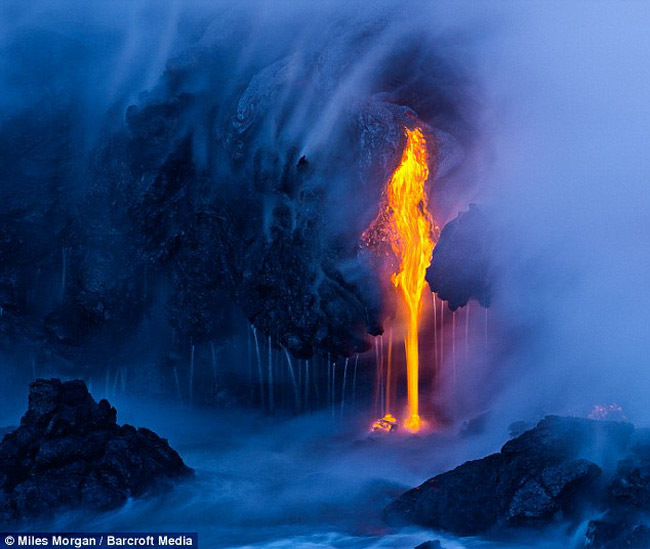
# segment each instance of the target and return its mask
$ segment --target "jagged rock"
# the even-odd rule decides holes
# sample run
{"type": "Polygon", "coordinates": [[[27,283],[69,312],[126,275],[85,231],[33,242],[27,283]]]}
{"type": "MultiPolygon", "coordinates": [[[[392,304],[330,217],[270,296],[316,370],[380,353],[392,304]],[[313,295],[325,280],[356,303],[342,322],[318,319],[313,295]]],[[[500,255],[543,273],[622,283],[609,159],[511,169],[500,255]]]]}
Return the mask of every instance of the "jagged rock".
{"type": "Polygon", "coordinates": [[[613,456],[622,453],[628,444],[634,428],[630,424],[553,416],[547,416],[534,428],[507,442],[499,452],[482,459],[468,462],[451,471],[438,475],[416,488],[405,493],[386,509],[386,518],[392,522],[408,522],[464,535],[484,533],[495,527],[539,525],[552,521],[556,515],[570,517],[579,511],[581,497],[601,472],[599,464],[609,464],[613,456]]]}
{"type": "Polygon", "coordinates": [[[645,548],[650,547],[650,527],[647,521],[647,514],[650,509],[650,429],[637,429],[632,438],[627,454],[617,463],[616,472],[607,487],[606,504],[606,513],[597,520],[590,521],[587,529],[585,546],[592,549],[645,548]]]}
{"type": "Polygon", "coordinates": [[[630,446],[630,452],[623,459],[618,462],[616,474],[609,485],[609,495],[611,499],[611,507],[618,507],[629,508],[636,511],[650,511],[650,429],[639,429],[635,433],[630,446]]]}
{"type": "Polygon", "coordinates": [[[96,403],[82,381],[67,381],[38,379],[30,385],[29,404],[18,428],[4,436],[0,446],[0,521],[19,520],[55,513],[64,509],[81,508],[96,510],[108,510],[120,506],[130,497],[137,497],[167,486],[171,481],[189,475],[191,471],[167,442],[148,429],[116,424],[116,409],[105,400],[96,403]]]}
{"type": "Polygon", "coordinates": [[[426,279],[432,291],[448,303],[449,308],[453,310],[466,305],[470,299],[475,299],[484,307],[489,307],[491,296],[490,270],[492,250],[491,232],[486,217],[476,205],[470,204],[468,211],[459,213],[457,217],[445,225],[442,230],[434,251],[431,264],[427,270],[426,279]]]}
{"type": "Polygon", "coordinates": [[[650,546],[650,526],[647,519],[650,508],[650,429],[637,429],[632,436],[627,453],[617,464],[616,471],[608,484],[605,499],[605,513],[600,515],[598,519],[589,521],[587,530],[585,547],[592,549],[617,549],[621,548],[646,549],[650,546]]]}

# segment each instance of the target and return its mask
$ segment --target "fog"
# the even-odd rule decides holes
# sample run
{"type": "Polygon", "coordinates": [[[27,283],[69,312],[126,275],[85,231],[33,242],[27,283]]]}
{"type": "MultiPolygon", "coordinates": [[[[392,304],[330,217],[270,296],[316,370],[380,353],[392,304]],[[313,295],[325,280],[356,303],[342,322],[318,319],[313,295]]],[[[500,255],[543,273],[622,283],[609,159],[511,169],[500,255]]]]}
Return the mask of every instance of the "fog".
{"type": "MultiPolygon", "coordinates": [[[[197,94],[201,101],[178,117],[163,157],[172,154],[189,126],[193,133],[191,158],[208,182],[192,196],[229,197],[262,192],[260,223],[252,229],[259,241],[273,241],[275,207],[283,201],[252,175],[273,174],[306,158],[312,168],[301,194],[287,191],[290,225],[298,226],[312,216],[320,220],[312,245],[315,265],[330,259],[359,296],[361,314],[346,320],[368,340],[373,324],[391,317],[369,266],[354,254],[359,236],[376,214],[381,188],[399,150],[400,108],[410,107],[439,138],[441,167],[431,184],[432,207],[441,226],[476,201],[490,218],[494,296],[489,312],[488,352],[479,345],[462,368],[462,376],[452,394],[435,394],[445,402],[455,397],[469,404],[450,408],[448,429],[430,438],[363,443],[370,413],[358,409],[343,421],[333,421],[328,411],[271,420],[240,402],[200,409],[176,403],[175,386],[143,401],[95,383],[95,397],[109,396],[123,420],[152,428],[171,441],[198,476],[162,500],[136,502],[117,513],[97,518],[64,517],[43,527],[75,528],[85,520],[96,529],[133,530],[158,527],[197,530],[214,546],[319,547],[413,546],[435,536],[418,530],[386,531],[378,515],[391,496],[446,469],[497,450],[507,437],[507,425],[516,420],[534,421],[547,413],[587,416],[595,405],[620,405],[629,421],[649,424],[650,283],[650,65],[649,4],[642,2],[353,2],[241,2],[40,2],[4,2],[0,9],[0,109],[4,123],[27,109],[66,113],[74,152],[63,170],[72,212],[81,209],[96,184],[94,166],[106,141],[123,131],[129,104],[142,110],[179,93],[197,94]],[[479,436],[459,436],[462,422],[487,410],[489,418],[479,436]],[[385,131],[367,135],[356,127],[376,118],[385,131]]],[[[231,296],[213,304],[224,316],[221,360],[238,385],[248,382],[243,365],[248,325],[241,331],[241,309],[251,322],[264,316],[231,296]]],[[[0,426],[17,423],[29,378],[30,352],[4,352],[0,426]]],[[[150,317],[163,311],[170,291],[163,283],[156,302],[136,321],[139,346],[123,344],[133,363],[151,363],[164,338],[150,317]]],[[[94,358],[45,366],[42,373],[67,377],[93,375],[94,358]]],[[[458,541],[438,536],[448,548],[489,546],[478,540],[458,541]]],[[[51,301],[60,281],[54,278],[40,293],[51,301]]],[[[126,230],[109,248],[118,250],[131,234],[126,230]]],[[[201,339],[196,333],[186,333],[185,349],[201,339]]],[[[3,177],[3,193],[21,181],[3,177]]],[[[370,388],[362,385],[360,398],[371,401],[370,388]]],[[[328,353],[325,342],[315,352],[328,353]]]]}
{"type": "Polygon", "coordinates": [[[646,193],[650,172],[646,151],[650,140],[650,112],[646,104],[650,79],[642,68],[649,61],[649,39],[639,22],[649,15],[647,4],[630,2],[615,6],[603,1],[587,5],[582,3],[509,6],[499,13],[504,24],[482,47],[481,78],[487,91],[493,160],[485,186],[487,198],[500,229],[498,254],[502,267],[498,290],[509,348],[500,361],[508,380],[496,406],[517,415],[533,408],[582,414],[598,403],[619,403],[632,421],[648,421],[648,411],[644,396],[648,392],[649,298],[644,288],[649,279],[648,262],[650,196],[646,193]]]}
{"type": "Polygon", "coordinates": [[[328,412],[277,422],[241,411],[224,411],[218,415],[193,412],[181,407],[119,397],[112,400],[120,411],[117,422],[142,423],[171,438],[170,442],[196,472],[196,478],[180,485],[169,494],[132,501],[118,511],[96,516],[77,512],[59,515],[54,521],[32,522],[30,528],[69,531],[82,527],[94,531],[141,531],[144,525],[152,531],[199,531],[199,543],[208,547],[411,547],[430,539],[440,539],[448,549],[483,548],[564,547],[571,537],[556,529],[550,529],[546,540],[530,540],[526,534],[495,540],[463,539],[414,527],[398,529],[387,527],[381,518],[382,509],[397,494],[431,474],[441,472],[461,462],[494,450],[492,437],[483,435],[464,438],[461,443],[453,433],[424,438],[367,439],[364,432],[366,425],[364,416],[344,422],[333,420],[328,412]]]}

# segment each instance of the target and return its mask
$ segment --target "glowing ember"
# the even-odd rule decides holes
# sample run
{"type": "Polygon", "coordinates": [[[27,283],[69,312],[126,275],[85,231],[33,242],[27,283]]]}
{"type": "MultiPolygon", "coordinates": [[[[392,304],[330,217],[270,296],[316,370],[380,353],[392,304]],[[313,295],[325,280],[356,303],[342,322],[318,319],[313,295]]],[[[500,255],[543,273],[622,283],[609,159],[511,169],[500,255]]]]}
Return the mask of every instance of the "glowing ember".
{"type": "Polygon", "coordinates": [[[431,260],[437,229],[428,210],[427,197],[425,190],[425,183],[429,175],[428,158],[425,138],[420,128],[406,131],[407,141],[400,163],[387,185],[385,193],[386,201],[385,207],[368,231],[385,231],[399,265],[390,279],[401,294],[407,325],[405,340],[409,413],[404,425],[407,430],[417,432],[422,424],[419,414],[418,383],[419,352],[418,347],[418,327],[421,308],[421,298],[425,283],[425,272],[431,260]]]}
{"type": "Polygon", "coordinates": [[[390,414],[386,414],[384,417],[374,422],[371,427],[371,432],[391,432],[397,428],[397,421],[395,417],[390,414]]]}
{"type": "Polygon", "coordinates": [[[594,406],[588,416],[589,419],[599,420],[622,421],[627,421],[627,418],[622,407],[619,404],[613,403],[611,404],[598,404],[594,406]]]}

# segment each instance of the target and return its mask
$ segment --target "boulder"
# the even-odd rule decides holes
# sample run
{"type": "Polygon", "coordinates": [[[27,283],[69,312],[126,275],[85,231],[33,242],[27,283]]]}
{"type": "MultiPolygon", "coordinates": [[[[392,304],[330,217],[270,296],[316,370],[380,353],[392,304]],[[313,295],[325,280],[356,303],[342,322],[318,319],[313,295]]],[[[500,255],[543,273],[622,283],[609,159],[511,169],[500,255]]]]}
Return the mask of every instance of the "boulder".
{"type": "Polygon", "coordinates": [[[37,379],[30,386],[28,410],[24,415],[18,428],[5,435],[0,445],[0,523],[50,515],[68,509],[81,508],[100,511],[118,508],[130,497],[142,496],[170,485],[172,480],[188,476],[192,472],[167,442],[148,429],[116,424],[116,411],[105,399],[97,403],[89,393],[84,382],[37,379]]]}
{"type": "Polygon", "coordinates": [[[474,299],[485,307],[489,307],[491,296],[491,260],[494,248],[492,230],[487,218],[480,208],[474,204],[470,204],[468,211],[459,213],[457,217],[446,224],[443,228],[433,254],[431,263],[426,272],[426,279],[432,291],[442,299],[447,301],[449,307],[452,311],[467,304],[470,299],[474,299]]]}
{"type": "Polygon", "coordinates": [[[406,522],[463,535],[473,535],[485,533],[496,527],[544,525],[559,517],[572,517],[580,512],[581,501],[602,471],[601,466],[610,463],[612,455],[622,454],[628,444],[634,428],[630,424],[574,418],[547,416],[536,427],[507,442],[499,452],[478,460],[467,462],[453,470],[436,476],[401,496],[386,509],[385,516],[392,523],[406,522]]]}

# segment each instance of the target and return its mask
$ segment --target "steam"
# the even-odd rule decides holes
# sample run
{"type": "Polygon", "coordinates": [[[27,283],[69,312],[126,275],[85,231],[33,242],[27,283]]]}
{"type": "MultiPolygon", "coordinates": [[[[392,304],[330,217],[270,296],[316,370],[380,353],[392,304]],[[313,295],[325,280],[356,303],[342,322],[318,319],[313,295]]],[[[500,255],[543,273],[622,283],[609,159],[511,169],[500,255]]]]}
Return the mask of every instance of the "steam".
{"type": "MultiPolygon", "coordinates": [[[[650,410],[641,404],[648,391],[650,297],[645,287],[650,274],[648,130],[650,126],[648,56],[650,41],[641,22],[647,20],[650,8],[640,3],[579,5],[505,2],[487,5],[392,3],[373,5],[351,2],[344,9],[333,3],[252,3],[234,7],[229,4],[165,2],[94,3],[78,1],[66,9],[48,2],[2,4],[0,104],[5,112],[17,112],[29,105],[74,109],[75,147],[87,155],[111,130],[121,127],[128,104],[148,105],[177,85],[175,92],[200,90],[216,114],[214,126],[206,127],[201,108],[186,122],[199,127],[204,137],[193,144],[193,156],[211,170],[216,187],[226,190],[242,183],[224,165],[223,144],[236,145],[250,171],[267,161],[260,152],[275,146],[281,165],[304,158],[319,170],[312,183],[327,190],[322,202],[329,226],[324,237],[330,244],[357,237],[375,214],[381,189],[400,142],[354,143],[355,126],[370,121],[379,127],[399,112],[388,105],[413,109],[431,127],[448,135],[463,150],[432,190],[438,220],[450,220],[471,201],[482,201],[497,230],[495,295],[491,313],[493,346],[489,367],[477,372],[475,378],[491,378],[492,406],[508,420],[545,411],[585,413],[593,404],[619,403],[632,419],[649,420],[650,410]],[[366,110],[369,101],[376,102],[377,110],[366,110]]],[[[341,265],[353,280],[363,270],[353,257],[341,265]]],[[[82,167],[74,172],[77,187],[89,186],[82,167]]]]}
{"type": "Polygon", "coordinates": [[[650,15],[650,7],[642,3],[609,4],[597,2],[587,7],[579,3],[557,3],[502,4],[491,14],[500,25],[481,45],[477,68],[486,93],[489,120],[487,133],[494,160],[484,171],[484,197],[500,230],[498,236],[499,288],[494,310],[500,326],[492,367],[501,380],[503,389],[494,407],[510,418],[548,411],[584,414],[595,404],[619,403],[633,421],[648,422],[650,410],[645,403],[650,385],[648,374],[650,295],[645,289],[650,276],[649,174],[650,110],[647,105],[650,77],[643,68],[650,60],[650,39],[640,23],[650,15]]]}
{"type": "MultiPolygon", "coordinates": [[[[193,1],[65,2],[4,0],[0,6],[0,107],[5,125],[28,108],[36,109],[34,128],[44,134],[62,127],[70,161],[58,176],[72,211],[97,189],[97,151],[146,110],[176,95],[195,94],[202,101],[185,111],[168,142],[176,147],[189,126],[195,132],[190,155],[210,183],[200,187],[200,197],[231,197],[256,191],[267,195],[258,213],[266,221],[255,234],[260,241],[271,238],[278,190],[268,186],[286,165],[291,168],[285,221],[289,227],[313,216],[320,222],[315,248],[342,251],[335,266],[346,284],[377,293],[368,265],[355,255],[355,242],[377,213],[380,193],[401,151],[402,119],[414,114],[438,137],[442,163],[429,197],[440,226],[477,201],[494,229],[492,300],[488,319],[490,351],[483,346],[461,367],[454,393],[458,420],[491,410],[483,437],[440,441],[440,445],[417,441],[407,459],[401,447],[349,447],[341,455],[339,439],[321,444],[333,431],[323,417],[302,417],[289,424],[272,425],[241,416],[199,424],[194,415],[173,412],[178,424],[168,428],[157,405],[151,422],[143,421],[141,403],[126,406],[135,423],[175,431],[190,462],[216,489],[186,487],[196,506],[177,513],[188,494],[176,492],[166,513],[159,514],[158,501],[141,502],[93,525],[132,529],[150,520],[177,520],[178,530],[199,516],[215,541],[228,529],[213,517],[245,516],[227,542],[268,540],[273,525],[282,524],[284,538],[293,535],[295,514],[304,510],[307,526],[298,534],[327,536],[321,509],[335,508],[339,516],[354,516],[370,499],[380,509],[371,487],[376,478],[388,478],[398,486],[413,485],[442,470],[495,450],[502,443],[507,423],[553,412],[587,415],[594,405],[619,405],[632,422],[650,422],[650,291],[650,72],[650,4],[638,2],[366,2],[227,2],[193,1]],[[201,431],[199,442],[181,438],[188,424],[201,431]],[[216,466],[208,460],[239,435],[235,447],[224,452],[216,466]],[[287,491],[268,471],[267,455],[276,457],[270,469],[289,484],[287,491]],[[297,166],[306,173],[307,188],[297,186],[297,166]],[[279,494],[280,507],[268,506],[268,493],[279,494]],[[262,526],[251,534],[244,532],[258,519],[262,526]]],[[[15,423],[24,402],[21,394],[35,359],[30,350],[21,350],[1,367],[3,404],[0,425],[15,423]]],[[[3,206],[5,191],[19,189],[31,198],[49,198],[34,169],[29,180],[0,179],[3,206]]],[[[37,226],[49,264],[59,268],[60,243],[52,241],[67,219],[56,219],[56,226],[37,226]]],[[[59,277],[41,284],[39,313],[60,296],[59,277]]],[[[152,324],[136,348],[159,346],[155,338],[169,327],[152,324]]],[[[121,235],[95,255],[119,258],[126,237],[121,235]]],[[[227,362],[240,365],[245,344],[236,339],[227,362]]],[[[3,142],[2,158],[11,159],[19,146],[3,142]]],[[[52,375],[70,372],[63,361],[52,365],[52,375]]],[[[366,426],[347,424],[346,441],[366,426]]],[[[44,140],[45,160],[60,153],[44,140]]],[[[189,289],[185,299],[204,302],[204,295],[189,289]]],[[[228,326],[242,319],[225,307],[228,326]]],[[[334,527],[354,532],[347,518],[334,527]]],[[[48,175],[49,162],[34,163],[48,175]]],[[[192,268],[199,264],[193,255],[186,262],[192,268]]],[[[111,210],[99,200],[103,216],[111,210]]],[[[438,309],[440,322],[450,313],[438,309]]],[[[149,384],[145,370],[140,383],[149,384]]]]}

